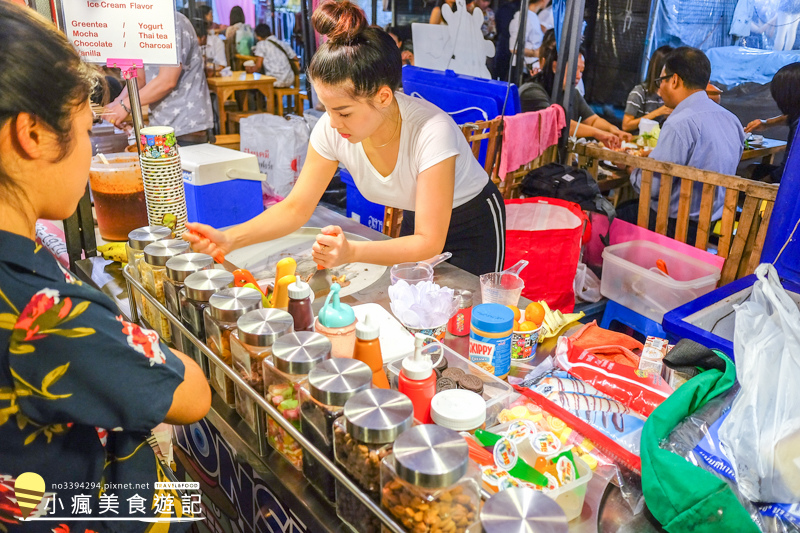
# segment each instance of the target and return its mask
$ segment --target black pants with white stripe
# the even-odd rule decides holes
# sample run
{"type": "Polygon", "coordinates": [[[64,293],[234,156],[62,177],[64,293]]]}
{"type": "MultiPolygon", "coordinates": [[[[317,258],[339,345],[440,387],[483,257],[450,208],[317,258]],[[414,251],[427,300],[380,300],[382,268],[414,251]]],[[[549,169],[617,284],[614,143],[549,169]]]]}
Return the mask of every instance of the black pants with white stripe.
{"type": "MultiPolygon", "coordinates": [[[[490,179],[486,186],[475,198],[453,210],[444,250],[453,254],[449,262],[455,266],[476,275],[503,270],[504,265],[505,245],[505,208],[502,196],[494,183],[490,179]]],[[[400,236],[413,235],[415,226],[415,212],[404,210],[400,236]]]]}

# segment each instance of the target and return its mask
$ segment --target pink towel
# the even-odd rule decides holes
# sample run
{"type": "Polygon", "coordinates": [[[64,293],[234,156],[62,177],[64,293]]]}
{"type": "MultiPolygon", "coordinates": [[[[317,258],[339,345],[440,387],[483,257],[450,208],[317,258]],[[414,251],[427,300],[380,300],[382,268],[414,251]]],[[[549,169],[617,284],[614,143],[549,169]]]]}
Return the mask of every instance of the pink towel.
{"type": "Polygon", "coordinates": [[[504,118],[504,127],[500,167],[498,173],[502,181],[508,172],[515,170],[539,157],[547,148],[557,143],[562,129],[566,125],[564,111],[559,105],[553,105],[542,111],[522,113],[504,118]]]}

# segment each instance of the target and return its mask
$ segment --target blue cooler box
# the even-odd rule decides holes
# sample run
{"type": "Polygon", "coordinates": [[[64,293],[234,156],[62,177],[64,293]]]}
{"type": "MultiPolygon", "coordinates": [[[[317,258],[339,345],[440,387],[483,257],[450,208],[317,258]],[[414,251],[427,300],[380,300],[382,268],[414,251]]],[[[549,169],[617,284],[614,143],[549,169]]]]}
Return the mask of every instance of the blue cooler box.
{"type": "Polygon", "coordinates": [[[363,225],[380,232],[383,232],[385,206],[371,202],[362,196],[352,177],[346,169],[340,167],[340,178],[347,188],[346,197],[346,216],[355,220],[363,225]]]}
{"type": "Polygon", "coordinates": [[[263,202],[262,183],[267,177],[260,172],[257,156],[209,144],[180,147],[188,221],[204,223],[217,228],[240,224],[263,212],[263,202]]]}
{"type": "MultiPolygon", "coordinates": [[[[750,275],[711,292],[665,314],[662,325],[667,332],[677,337],[691,339],[707,347],[719,350],[733,358],[734,306],[747,300],[757,279],[756,275],[750,275]]],[[[773,210],[761,259],[761,263],[774,263],[782,282],[790,297],[800,305],[800,229],[793,231],[800,220],[800,202],[796,201],[800,193],[800,143],[795,143],[791,149],[773,210]]]]}

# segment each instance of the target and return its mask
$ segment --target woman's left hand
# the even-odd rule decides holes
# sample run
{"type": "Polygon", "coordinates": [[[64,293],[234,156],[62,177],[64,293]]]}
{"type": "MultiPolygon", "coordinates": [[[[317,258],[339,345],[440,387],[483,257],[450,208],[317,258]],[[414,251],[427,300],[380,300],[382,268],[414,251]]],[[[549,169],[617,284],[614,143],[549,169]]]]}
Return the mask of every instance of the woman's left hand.
{"type": "Polygon", "coordinates": [[[325,268],[330,268],[352,262],[352,250],[342,230],[339,226],[327,226],[321,230],[321,233],[316,237],[316,241],[312,247],[312,259],[319,265],[325,268]]]}
{"type": "Polygon", "coordinates": [[[106,106],[106,110],[103,114],[102,117],[116,126],[116,127],[121,128],[129,114],[119,103],[113,103],[106,106]]]}

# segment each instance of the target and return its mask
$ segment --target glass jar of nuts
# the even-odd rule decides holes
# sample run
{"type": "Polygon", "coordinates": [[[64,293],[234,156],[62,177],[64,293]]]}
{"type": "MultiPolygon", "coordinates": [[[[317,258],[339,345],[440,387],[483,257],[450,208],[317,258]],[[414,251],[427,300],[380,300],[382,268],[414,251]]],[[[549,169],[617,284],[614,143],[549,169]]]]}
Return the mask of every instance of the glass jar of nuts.
{"type": "MultiPolygon", "coordinates": [[[[237,372],[260,396],[264,396],[264,384],[262,366],[264,359],[272,355],[273,346],[277,339],[293,330],[293,318],[287,312],[275,309],[258,309],[248,312],[237,320],[237,329],[233,331],[230,338],[233,367],[237,372]]],[[[254,402],[237,384],[235,388],[235,403],[237,412],[254,432],[264,429],[263,419],[259,420],[259,413],[254,402]]]]}
{"type": "MultiPolygon", "coordinates": [[[[394,390],[384,389],[370,389],[358,393],[345,403],[343,415],[334,424],[334,450],[336,462],[353,481],[376,502],[380,503],[380,465],[382,460],[391,453],[393,443],[400,434],[413,425],[413,405],[406,395],[394,390]]],[[[345,487],[337,481],[336,486],[337,515],[358,533],[380,533],[381,521],[345,487]]]]}
{"type": "MultiPolygon", "coordinates": [[[[237,321],[241,316],[250,311],[261,308],[262,304],[261,294],[258,290],[244,287],[233,287],[218,292],[210,297],[208,306],[204,311],[204,322],[207,344],[210,350],[220,357],[227,366],[232,366],[231,343],[231,336],[237,327],[237,321]]],[[[212,386],[228,405],[235,406],[234,382],[226,376],[222,368],[212,364],[210,370],[210,382],[212,386]]]]}
{"type": "MultiPolygon", "coordinates": [[[[333,427],[335,420],[342,416],[345,403],[357,393],[370,388],[372,384],[372,371],[366,363],[354,359],[344,358],[329,359],[318,365],[309,373],[307,389],[300,390],[301,406],[300,417],[302,433],[314,446],[331,460],[335,460],[333,448],[333,427]]],[[[331,502],[335,502],[335,488],[334,477],[309,454],[303,457],[303,471],[307,479],[315,489],[331,502]]]]}
{"type": "MultiPolygon", "coordinates": [[[[139,271],[142,284],[152,296],[156,298],[162,305],[166,304],[164,288],[166,277],[166,262],[172,257],[188,252],[190,248],[189,243],[180,239],[163,239],[147,245],[144,249],[144,261],[139,263],[139,271]]],[[[171,327],[168,319],[149,302],[144,301],[142,313],[149,326],[158,332],[162,340],[167,343],[171,343],[171,327]]]]}
{"type": "Polygon", "coordinates": [[[392,454],[383,459],[381,467],[381,504],[407,531],[422,533],[440,531],[459,533],[470,531],[479,522],[480,496],[480,472],[478,466],[469,459],[469,448],[463,437],[453,430],[435,425],[420,425],[407,430],[396,439],[392,454]]]}

